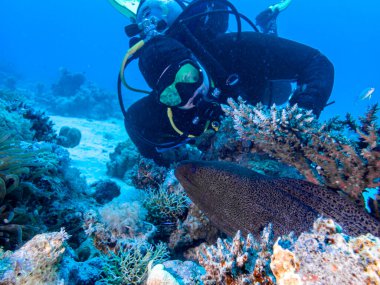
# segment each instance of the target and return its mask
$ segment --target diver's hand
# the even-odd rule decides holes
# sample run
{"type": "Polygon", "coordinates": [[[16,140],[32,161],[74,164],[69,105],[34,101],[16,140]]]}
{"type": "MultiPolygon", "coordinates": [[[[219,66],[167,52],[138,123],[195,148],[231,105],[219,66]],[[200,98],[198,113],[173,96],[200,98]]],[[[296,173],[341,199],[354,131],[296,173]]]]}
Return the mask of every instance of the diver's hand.
{"type": "Polygon", "coordinates": [[[271,10],[273,9],[268,8],[260,13],[256,18],[256,24],[259,26],[263,33],[268,34],[275,33],[276,31],[276,19],[280,11],[277,9],[271,10]]]}

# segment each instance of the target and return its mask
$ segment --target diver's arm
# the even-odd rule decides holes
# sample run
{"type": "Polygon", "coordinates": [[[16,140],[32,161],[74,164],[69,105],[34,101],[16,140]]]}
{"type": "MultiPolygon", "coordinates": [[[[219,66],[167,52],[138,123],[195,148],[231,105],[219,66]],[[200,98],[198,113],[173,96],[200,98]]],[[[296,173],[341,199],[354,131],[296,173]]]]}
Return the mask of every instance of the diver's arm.
{"type": "Polygon", "coordinates": [[[332,63],[322,54],[317,50],[308,46],[286,39],[258,33],[243,33],[241,41],[239,42],[234,41],[233,34],[218,38],[213,47],[214,53],[222,63],[239,74],[246,88],[256,88],[256,92],[250,92],[249,96],[261,96],[260,92],[263,90],[264,86],[268,80],[296,80],[299,88],[290,101],[293,104],[298,103],[300,107],[310,109],[318,116],[326,104],[332,90],[334,78],[334,69],[332,63]],[[229,64],[232,58],[233,64],[229,64]]]}
{"type": "Polygon", "coordinates": [[[312,58],[308,64],[299,74],[297,80],[298,86],[291,98],[289,102],[293,104],[297,103],[299,107],[312,110],[318,117],[326,105],[332,91],[334,79],[334,68],[331,62],[323,54],[319,53],[312,58]]]}
{"type": "Polygon", "coordinates": [[[299,107],[312,110],[315,115],[319,116],[321,112],[326,105],[331,94],[334,80],[334,67],[327,57],[317,50],[308,46],[292,41],[281,38],[276,38],[270,37],[273,39],[266,39],[267,43],[269,69],[268,72],[268,77],[274,79],[291,79],[292,76],[297,82],[298,88],[291,98],[290,103],[293,104],[297,103],[299,107]]]}
{"type": "Polygon", "coordinates": [[[155,136],[159,136],[159,133],[154,132],[160,129],[154,125],[160,124],[160,120],[158,110],[152,106],[152,101],[148,96],[139,100],[130,106],[127,111],[124,121],[126,130],[130,138],[137,148],[138,150],[144,157],[152,159],[158,162],[161,160],[161,154],[157,152],[156,148],[151,142],[151,138],[155,136]]]}

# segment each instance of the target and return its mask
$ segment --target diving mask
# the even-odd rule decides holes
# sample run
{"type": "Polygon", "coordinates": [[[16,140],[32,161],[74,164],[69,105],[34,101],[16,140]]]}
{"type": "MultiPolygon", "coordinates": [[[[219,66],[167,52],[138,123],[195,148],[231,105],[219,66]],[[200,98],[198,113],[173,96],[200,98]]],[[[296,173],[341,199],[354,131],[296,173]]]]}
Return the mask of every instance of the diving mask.
{"type": "Polygon", "coordinates": [[[156,91],[159,96],[159,101],[163,104],[172,107],[176,107],[187,110],[196,106],[200,99],[201,99],[207,95],[210,89],[210,82],[206,72],[204,70],[198,63],[189,59],[183,61],[178,64],[169,65],[162,73],[159,78],[156,85],[156,91]]]}

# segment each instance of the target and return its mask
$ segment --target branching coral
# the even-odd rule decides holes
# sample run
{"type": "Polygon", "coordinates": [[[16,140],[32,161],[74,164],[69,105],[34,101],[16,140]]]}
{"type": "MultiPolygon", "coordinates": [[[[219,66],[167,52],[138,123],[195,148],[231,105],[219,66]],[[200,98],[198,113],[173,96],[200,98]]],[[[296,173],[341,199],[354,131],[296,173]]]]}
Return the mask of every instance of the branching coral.
{"type": "Polygon", "coordinates": [[[321,125],[313,115],[311,111],[302,110],[295,105],[280,109],[274,105],[270,109],[260,104],[253,106],[247,105],[240,97],[236,103],[233,99],[228,99],[229,106],[223,106],[224,112],[233,120],[234,128],[242,139],[252,142],[252,149],[263,151],[287,164],[294,166],[311,182],[318,184],[322,183],[330,187],[343,190],[354,199],[361,200],[361,194],[368,187],[374,188],[380,186],[379,174],[380,170],[379,132],[375,120],[375,115],[378,109],[376,105],[368,112],[365,118],[361,119],[361,126],[354,128],[354,134],[360,137],[361,141],[343,136],[342,128],[348,127],[348,131],[353,129],[352,120],[340,121],[336,119],[321,125]]]}
{"type": "Polygon", "coordinates": [[[143,283],[147,277],[148,273],[148,263],[160,263],[168,259],[168,252],[165,244],[161,243],[155,246],[152,245],[142,240],[135,240],[135,241],[124,246],[116,253],[110,252],[108,256],[104,256],[105,260],[103,284],[134,284],[138,285],[143,283]]]}
{"type": "Polygon", "coordinates": [[[269,267],[271,252],[273,244],[271,227],[270,225],[264,229],[259,244],[250,233],[245,240],[241,235],[239,231],[232,241],[218,239],[217,244],[209,247],[204,245],[199,248],[198,255],[199,263],[205,268],[207,273],[203,278],[206,285],[211,284],[215,285],[220,284],[232,285],[249,284],[275,284],[271,276],[269,267]]]}
{"type": "Polygon", "coordinates": [[[148,210],[148,217],[154,224],[158,225],[162,223],[174,223],[185,214],[188,208],[190,201],[181,185],[177,183],[177,184],[172,187],[165,187],[165,184],[161,184],[158,189],[154,189],[150,188],[145,190],[146,194],[144,198],[143,203],[144,207],[148,210]]]}
{"type": "Polygon", "coordinates": [[[369,234],[355,238],[350,238],[338,233],[339,227],[332,220],[318,219],[314,224],[312,233],[302,233],[298,239],[283,237],[276,242],[271,260],[270,266],[274,274],[279,285],[298,284],[380,284],[380,270],[379,266],[380,250],[380,240],[369,234]]]}

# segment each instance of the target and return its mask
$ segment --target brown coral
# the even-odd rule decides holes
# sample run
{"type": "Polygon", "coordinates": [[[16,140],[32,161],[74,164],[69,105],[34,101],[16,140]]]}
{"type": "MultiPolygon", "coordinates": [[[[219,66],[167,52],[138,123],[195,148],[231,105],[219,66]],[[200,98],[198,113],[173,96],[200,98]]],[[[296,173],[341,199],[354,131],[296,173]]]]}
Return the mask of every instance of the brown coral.
{"type": "Polygon", "coordinates": [[[375,120],[376,106],[372,108],[361,122],[361,126],[354,128],[355,134],[360,137],[361,141],[346,138],[342,132],[342,128],[353,126],[352,122],[333,120],[323,125],[317,122],[311,111],[302,110],[295,105],[280,109],[274,105],[269,109],[262,105],[252,106],[246,104],[240,97],[236,103],[233,99],[228,99],[229,106],[223,106],[224,111],[233,121],[234,127],[241,138],[252,142],[252,149],[263,151],[287,164],[297,168],[305,177],[308,181],[343,190],[354,199],[361,200],[361,194],[367,188],[375,188],[380,186],[380,167],[379,132],[375,120]]]}

